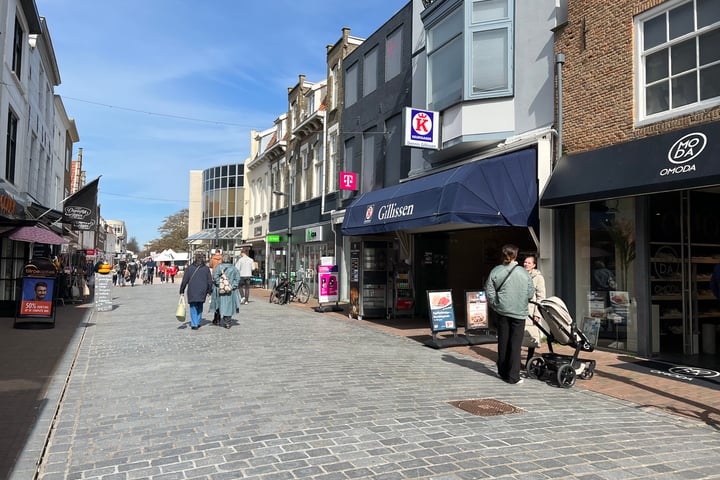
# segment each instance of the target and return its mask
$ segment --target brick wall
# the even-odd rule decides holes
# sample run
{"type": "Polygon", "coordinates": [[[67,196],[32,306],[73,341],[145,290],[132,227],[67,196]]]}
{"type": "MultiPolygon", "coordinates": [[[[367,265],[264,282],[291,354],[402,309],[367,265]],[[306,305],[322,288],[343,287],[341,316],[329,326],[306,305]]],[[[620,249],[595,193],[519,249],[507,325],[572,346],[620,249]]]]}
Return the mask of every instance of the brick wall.
{"type": "Polygon", "coordinates": [[[720,119],[720,107],[696,112],[637,128],[634,125],[635,96],[634,91],[634,36],[633,21],[635,16],[665,2],[664,0],[616,0],[608,1],[586,0],[568,0],[568,23],[556,32],[556,52],[566,55],[563,69],[563,133],[564,153],[576,153],[675,130],[720,119]]]}

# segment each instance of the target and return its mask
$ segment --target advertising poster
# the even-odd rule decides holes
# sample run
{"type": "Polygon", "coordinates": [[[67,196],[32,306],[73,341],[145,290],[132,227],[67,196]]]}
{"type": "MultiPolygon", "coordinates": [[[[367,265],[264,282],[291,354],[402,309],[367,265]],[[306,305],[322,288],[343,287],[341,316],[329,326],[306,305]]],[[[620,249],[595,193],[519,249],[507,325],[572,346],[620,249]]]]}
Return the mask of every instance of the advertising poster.
{"type": "Polygon", "coordinates": [[[428,301],[430,312],[431,324],[433,332],[456,330],[456,324],[453,306],[452,295],[450,290],[442,291],[428,291],[428,301]]]}
{"type": "Polygon", "coordinates": [[[582,326],[581,330],[590,343],[593,347],[597,345],[599,334],[601,319],[596,317],[585,317],[582,326]]]}
{"type": "Polygon", "coordinates": [[[335,265],[318,265],[319,295],[318,299],[319,303],[334,302],[338,302],[338,267],[335,265]]]}
{"type": "Polygon", "coordinates": [[[32,278],[26,277],[22,279],[22,297],[20,307],[20,316],[53,317],[53,298],[55,283],[55,278],[32,278]]]}
{"type": "Polygon", "coordinates": [[[488,319],[488,309],[486,296],[484,291],[466,291],[466,306],[467,330],[477,330],[489,328],[488,319]]]}

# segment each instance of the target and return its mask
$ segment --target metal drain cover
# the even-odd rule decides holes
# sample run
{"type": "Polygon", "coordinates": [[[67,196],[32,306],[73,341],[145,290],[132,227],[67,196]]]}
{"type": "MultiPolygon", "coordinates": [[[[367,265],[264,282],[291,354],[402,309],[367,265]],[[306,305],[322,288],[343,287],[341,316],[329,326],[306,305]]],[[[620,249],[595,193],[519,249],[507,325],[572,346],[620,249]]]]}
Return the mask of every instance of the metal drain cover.
{"type": "Polygon", "coordinates": [[[494,416],[517,413],[524,413],[524,410],[506,403],[493,399],[470,399],[466,400],[452,401],[448,403],[469,413],[479,416],[494,416]]]}

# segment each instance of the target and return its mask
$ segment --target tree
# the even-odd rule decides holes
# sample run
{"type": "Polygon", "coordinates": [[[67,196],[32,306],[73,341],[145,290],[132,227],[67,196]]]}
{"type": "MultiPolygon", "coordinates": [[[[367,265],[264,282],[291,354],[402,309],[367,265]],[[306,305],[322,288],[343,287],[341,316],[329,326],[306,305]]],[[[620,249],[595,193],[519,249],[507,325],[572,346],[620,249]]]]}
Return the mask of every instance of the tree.
{"type": "Polygon", "coordinates": [[[137,241],[136,237],[130,237],[130,238],[126,244],[126,249],[135,253],[135,254],[139,254],[140,252],[140,248],[137,241]]]}
{"type": "Polygon", "coordinates": [[[183,251],[187,250],[187,246],[186,239],[188,235],[188,219],[189,213],[188,209],[183,209],[176,213],[165,218],[162,225],[157,230],[162,236],[158,239],[151,240],[148,245],[148,250],[159,252],[169,248],[178,251],[183,251]]]}

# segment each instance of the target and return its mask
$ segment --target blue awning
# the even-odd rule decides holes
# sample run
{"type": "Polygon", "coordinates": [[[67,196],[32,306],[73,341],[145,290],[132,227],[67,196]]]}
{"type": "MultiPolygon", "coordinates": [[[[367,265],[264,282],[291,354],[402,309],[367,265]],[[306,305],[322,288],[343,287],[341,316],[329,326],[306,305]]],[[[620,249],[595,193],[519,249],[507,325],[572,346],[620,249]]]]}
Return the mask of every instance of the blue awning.
{"type": "Polygon", "coordinates": [[[346,210],[342,227],[343,236],[366,235],[401,230],[412,230],[442,225],[452,228],[450,224],[486,226],[537,226],[538,192],[536,149],[528,149],[472,163],[393,186],[360,195],[346,210]]]}

